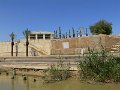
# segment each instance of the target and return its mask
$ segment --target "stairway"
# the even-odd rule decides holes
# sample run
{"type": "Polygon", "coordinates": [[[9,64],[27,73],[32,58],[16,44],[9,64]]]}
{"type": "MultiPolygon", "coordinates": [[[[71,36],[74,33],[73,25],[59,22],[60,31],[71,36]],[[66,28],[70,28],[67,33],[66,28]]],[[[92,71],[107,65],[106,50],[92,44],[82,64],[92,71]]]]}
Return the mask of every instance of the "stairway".
{"type": "MultiPolygon", "coordinates": [[[[28,47],[32,49],[33,49],[43,55],[48,55],[48,53],[41,47],[36,47],[35,45],[31,44],[30,43],[28,47]]],[[[24,46],[26,46],[25,42],[22,42],[24,46]]]]}
{"type": "Polygon", "coordinates": [[[43,55],[48,55],[48,54],[44,49],[43,51],[42,47],[39,47],[39,48],[34,45],[30,44],[29,43],[29,47],[35,50],[43,55]]]}

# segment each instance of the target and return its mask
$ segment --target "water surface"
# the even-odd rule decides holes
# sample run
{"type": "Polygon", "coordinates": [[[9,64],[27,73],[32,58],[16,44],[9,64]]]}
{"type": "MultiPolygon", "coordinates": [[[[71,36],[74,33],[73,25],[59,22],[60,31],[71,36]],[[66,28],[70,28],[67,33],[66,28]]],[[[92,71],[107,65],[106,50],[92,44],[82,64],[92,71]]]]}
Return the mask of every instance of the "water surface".
{"type": "Polygon", "coordinates": [[[45,83],[41,82],[41,78],[36,77],[38,78],[36,78],[37,81],[35,82],[33,81],[34,77],[31,77],[29,76],[26,81],[24,81],[22,76],[16,76],[15,79],[11,79],[11,75],[8,75],[8,76],[4,74],[1,74],[0,77],[0,90],[119,90],[120,88],[120,84],[99,84],[101,83],[93,84],[83,83],[78,80],[72,79],[67,80],[54,83],[45,83]]]}

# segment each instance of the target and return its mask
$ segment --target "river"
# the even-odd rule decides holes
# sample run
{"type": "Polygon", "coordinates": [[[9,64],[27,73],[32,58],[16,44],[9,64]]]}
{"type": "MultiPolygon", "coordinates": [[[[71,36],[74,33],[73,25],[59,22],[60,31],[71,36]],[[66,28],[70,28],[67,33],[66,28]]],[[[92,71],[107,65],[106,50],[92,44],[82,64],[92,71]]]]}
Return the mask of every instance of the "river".
{"type": "Polygon", "coordinates": [[[0,90],[119,90],[120,88],[120,84],[111,83],[107,84],[99,84],[101,83],[94,84],[90,84],[83,82],[85,83],[80,82],[79,80],[71,79],[63,81],[52,83],[45,83],[41,82],[41,78],[37,77],[36,80],[36,82],[34,82],[34,77],[30,76],[28,77],[26,81],[24,79],[23,81],[23,76],[16,76],[15,79],[11,79],[11,75],[7,75],[3,73],[0,76],[0,90]]]}

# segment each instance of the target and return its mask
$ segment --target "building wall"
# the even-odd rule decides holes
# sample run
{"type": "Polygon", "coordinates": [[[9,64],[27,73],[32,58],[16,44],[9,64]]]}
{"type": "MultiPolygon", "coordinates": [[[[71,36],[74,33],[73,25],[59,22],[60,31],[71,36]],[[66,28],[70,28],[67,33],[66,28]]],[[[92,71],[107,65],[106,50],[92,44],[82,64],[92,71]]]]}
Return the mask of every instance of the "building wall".
{"type": "MultiPolygon", "coordinates": [[[[111,50],[112,46],[118,44],[119,44],[120,47],[120,36],[102,35],[95,35],[93,36],[87,36],[75,38],[62,39],[44,40],[29,40],[29,56],[34,56],[51,55],[59,55],[59,54],[63,55],[67,55],[82,54],[83,52],[87,52],[89,46],[91,48],[96,48],[94,49],[99,50],[101,47],[101,45],[107,49],[107,50],[111,50]]],[[[5,56],[9,56],[7,57],[11,56],[11,42],[0,42],[0,57],[5,56]]],[[[18,56],[24,56],[26,55],[26,51],[25,40],[21,40],[18,44],[18,56]]],[[[14,56],[16,56],[16,47],[14,44],[14,56]]]]}
{"type": "Polygon", "coordinates": [[[106,44],[104,45],[108,48],[111,48],[112,46],[113,45],[120,44],[120,36],[115,36],[109,35],[111,36],[105,36],[105,40],[106,44]]]}
{"type": "Polygon", "coordinates": [[[11,45],[10,42],[0,42],[0,56],[4,56],[4,55],[8,56],[10,52],[10,46],[8,45],[11,45]]]}
{"type": "MultiPolygon", "coordinates": [[[[29,43],[29,50],[28,48],[29,52],[29,56],[37,56],[46,55],[50,55],[51,41],[49,40],[30,40],[29,43]]],[[[0,57],[5,56],[9,56],[7,57],[11,56],[11,42],[0,42],[0,57]]],[[[18,44],[18,56],[22,57],[20,56],[26,56],[26,51],[25,40],[21,40],[18,44]]],[[[16,45],[14,45],[14,56],[16,56],[16,45]]]]}
{"type": "Polygon", "coordinates": [[[100,50],[102,48],[101,45],[106,48],[110,50],[111,47],[112,49],[112,45],[114,45],[119,42],[120,42],[120,37],[118,36],[98,35],[92,35],[94,36],[89,36],[85,37],[87,36],[84,37],[72,38],[57,40],[52,40],[51,43],[52,43],[51,52],[52,55],[56,55],[63,54],[63,55],[67,54],[71,55],[72,54],[81,54],[79,53],[87,52],[88,48],[88,47],[93,48],[96,50],[100,50]],[[64,43],[67,43],[65,42],[69,43],[69,48],[64,48],[64,43]]]}

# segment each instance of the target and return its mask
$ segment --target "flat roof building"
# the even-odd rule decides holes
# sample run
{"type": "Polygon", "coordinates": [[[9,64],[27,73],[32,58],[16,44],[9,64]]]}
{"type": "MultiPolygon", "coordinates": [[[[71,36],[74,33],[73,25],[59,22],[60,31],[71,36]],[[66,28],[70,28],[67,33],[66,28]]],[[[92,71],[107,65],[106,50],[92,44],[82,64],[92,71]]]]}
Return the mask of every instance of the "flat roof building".
{"type": "Polygon", "coordinates": [[[54,33],[50,32],[42,31],[35,31],[31,32],[31,33],[29,37],[30,40],[37,40],[41,39],[46,40],[53,39],[54,33]]]}

